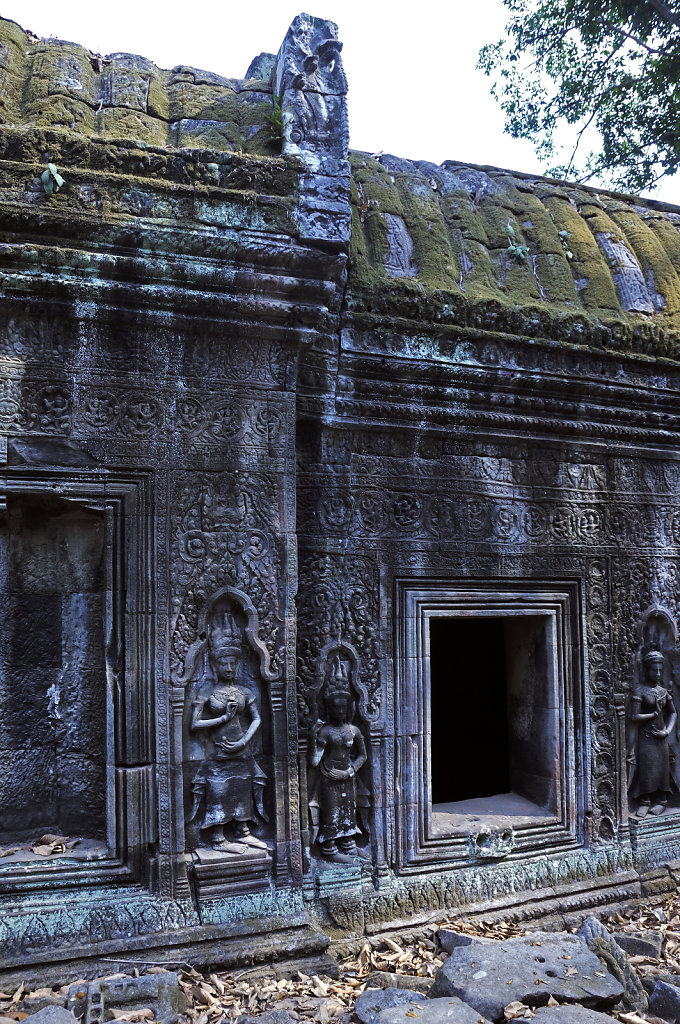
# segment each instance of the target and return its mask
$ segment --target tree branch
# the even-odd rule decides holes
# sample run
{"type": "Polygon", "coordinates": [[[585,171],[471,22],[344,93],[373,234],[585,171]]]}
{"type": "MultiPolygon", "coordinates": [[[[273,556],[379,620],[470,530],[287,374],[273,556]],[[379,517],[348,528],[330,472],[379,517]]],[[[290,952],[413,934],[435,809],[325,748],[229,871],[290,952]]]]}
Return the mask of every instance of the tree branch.
{"type": "Polygon", "coordinates": [[[598,111],[597,105],[592,113],[579,131],[570,157],[566,169],[565,177],[568,177],[571,172],[582,137],[584,133],[589,127],[595,118],[598,111]]]}
{"type": "Polygon", "coordinates": [[[650,47],[650,46],[621,27],[608,21],[603,21],[602,24],[611,31],[616,32],[638,45],[652,55],[660,55],[663,51],[657,48],[650,47]]]}
{"type": "Polygon", "coordinates": [[[680,28],[680,16],[675,14],[664,0],[647,0],[650,4],[659,14],[663,19],[679,28],[680,28]]]}

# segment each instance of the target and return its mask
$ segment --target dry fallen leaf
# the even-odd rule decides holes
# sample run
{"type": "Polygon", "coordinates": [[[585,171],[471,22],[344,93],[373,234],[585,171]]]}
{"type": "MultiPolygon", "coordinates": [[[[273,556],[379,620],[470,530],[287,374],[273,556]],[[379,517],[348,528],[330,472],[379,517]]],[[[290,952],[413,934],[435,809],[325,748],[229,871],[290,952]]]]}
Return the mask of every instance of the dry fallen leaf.
{"type": "Polygon", "coordinates": [[[570,966],[566,968],[565,973],[565,978],[573,976],[577,974],[577,968],[572,966],[570,966]]]}
{"type": "Polygon", "coordinates": [[[506,1020],[511,1020],[521,1018],[529,1018],[533,1016],[533,1014],[530,1007],[520,1001],[516,1000],[511,1002],[505,1007],[503,1012],[506,1020]]]}

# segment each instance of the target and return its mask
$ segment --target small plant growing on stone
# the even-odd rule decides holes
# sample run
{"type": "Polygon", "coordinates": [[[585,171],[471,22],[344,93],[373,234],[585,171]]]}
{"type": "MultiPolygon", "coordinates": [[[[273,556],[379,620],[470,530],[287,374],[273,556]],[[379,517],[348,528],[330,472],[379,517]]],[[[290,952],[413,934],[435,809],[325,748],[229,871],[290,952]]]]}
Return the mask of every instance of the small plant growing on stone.
{"type": "Polygon", "coordinates": [[[516,242],[516,234],[512,225],[509,221],[507,224],[508,242],[508,246],[506,252],[514,262],[521,264],[525,261],[529,251],[529,246],[516,242]]]}
{"type": "Polygon", "coordinates": [[[283,94],[280,95],[272,97],[272,110],[269,114],[269,134],[272,141],[281,144],[283,143],[285,136],[285,130],[294,115],[289,111],[283,109],[283,94]]]}
{"type": "Polygon", "coordinates": [[[49,162],[47,168],[41,175],[41,180],[44,191],[47,195],[51,195],[59,191],[65,182],[64,178],[60,175],[55,165],[49,162]]]}
{"type": "Polygon", "coordinates": [[[565,230],[560,230],[558,234],[567,259],[569,261],[573,260],[574,256],[573,252],[571,251],[567,240],[571,237],[571,233],[565,230]]]}

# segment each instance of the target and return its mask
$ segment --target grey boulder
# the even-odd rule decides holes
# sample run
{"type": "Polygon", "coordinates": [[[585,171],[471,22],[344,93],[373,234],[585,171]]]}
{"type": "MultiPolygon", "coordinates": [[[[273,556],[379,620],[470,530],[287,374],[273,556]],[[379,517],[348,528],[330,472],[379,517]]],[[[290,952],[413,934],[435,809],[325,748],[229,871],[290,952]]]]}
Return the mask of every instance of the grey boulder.
{"type": "Polygon", "coordinates": [[[630,933],[622,932],[613,934],[614,941],[629,955],[658,958],[662,955],[663,937],[660,932],[648,932],[630,933]]]}
{"type": "Polygon", "coordinates": [[[444,1022],[451,1024],[480,1024],[481,1018],[479,1012],[456,997],[444,997],[442,998],[428,999],[423,1002],[408,1006],[402,1005],[382,1011],[379,1016],[379,1024],[437,1024],[444,1022]]]}
{"type": "Polygon", "coordinates": [[[452,929],[440,928],[437,934],[441,948],[446,952],[450,954],[454,948],[492,942],[493,940],[481,937],[474,936],[459,932],[452,929]]]}
{"type": "Polygon", "coordinates": [[[76,1019],[72,1013],[63,1007],[58,1005],[49,1005],[26,1018],[25,1019],[33,1024],[77,1024],[76,1019]]]}
{"type": "MultiPolygon", "coordinates": [[[[356,1015],[363,1024],[373,1024],[379,1018],[382,1022],[385,1013],[394,1008],[401,1007],[406,1011],[427,1000],[426,996],[422,993],[403,988],[394,988],[390,987],[385,989],[373,988],[368,988],[357,999],[354,1009],[356,1015]]],[[[405,1018],[407,1022],[410,1018],[405,1018]]]]}
{"type": "Polygon", "coordinates": [[[586,942],[591,951],[597,955],[606,970],[619,980],[625,989],[619,1009],[629,1012],[646,1013],[648,1008],[648,997],[639,975],[631,963],[623,949],[598,919],[591,917],[585,920],[576,934],[586,942]]]}
{"type": "Polygon", "coordinates": [[[532,1021],[536,1024],[612,1024],[613,1018],[603,1013],[575,1004],[553,1006],[542,1006],[535,1011],[532,1021]]]}
{"type": "Polygon", "coordinates": [[[571,934],[538,932],[523,937],[489,943],[456,948],[437,973],[430,993],[430,997],[457,996],[489,1019],[501,1020],[505,1005],[517,1000],[532,1007],[547,1004],[550,994],[562,1002],[578,1002],[590,1007],[605,1007],[619,1001],[624,991],[621,982],[605,969],[598,958],[581,939],[571,934]]]}
{"type": "Polygon", "coordinates": [[[658,980],[649,999],[649,1010],[651,1014],[660,1017],[669,1022],[680,1021],[680,989],[674,985],[658,980]]]}

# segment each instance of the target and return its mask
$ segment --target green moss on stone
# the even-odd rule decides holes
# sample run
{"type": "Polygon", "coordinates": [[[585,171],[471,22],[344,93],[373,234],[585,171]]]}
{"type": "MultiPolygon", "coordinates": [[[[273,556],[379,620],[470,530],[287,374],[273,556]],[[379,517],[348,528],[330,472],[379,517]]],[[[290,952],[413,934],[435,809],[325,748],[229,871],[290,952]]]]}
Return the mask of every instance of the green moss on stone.
{"type": "Polygon", "coordinates": [[[27,123],[46,128],[64,128],[71,131],[80,131],[88,134],[94,129],[95,115],[91,107],[70,97],[59,95],[53,95],[26,105],[24,112],[25,119],[27,123]]]}
{"type": "Polygon", "coordinates": [[[4,18],[0,18],[0,42],[13,46],[23,54],[28,48],[28,37],[21,27],[16,22],[4,18]]]}
{"type": "Polygon", "coordinates": [[[115,139],[133,141],[140,141],[163,147],[168,143],[168,125],[163,121],[153,118],[143,112],[122,107],[103,108],[95,115],[95,130],[98,135],[115,139]]]}
{"type": "Polygon", "coordinates": [[[553,197],[546,197],[545,205],[552,214],[556,230],[569,232],[568,245],[574,256],[570,266],[580,300],[589,311],[620,311],[620,303],[609,269],[590,228],[590,225],[569,202],[553,197]]]}
{"type": "Polygon", "coordinates": [[[437,289],[458,288],[459,267],[451,247],[443,216],[434,192],[428,184],[425,189],[418,187],[421,183],[404,175],[396,175],[396,184],[404,210],[403,219],[414,246],[414,259],[418,269],[418,279],[428,287],[437,289]]]}
{"type": "Polygon", "coordinates": [[[169,119],[169,97],[167,92],[165,76],[159,71],[149,77],[149,88],[147,102],[147,112],[152,117],[168,121],[169,119]]]}
{"type": "Polygon", "coordinates": [[[519,244],[527,244],[519,221],[503,201],[502,196],[494,195],[487,198],[479,204],[479,217],[487,239],[487,247],[491,250],[505,250],[508,246],[508,223],[511,223],[515,233],[515,241],[519,244]]]}
{"type": "Polygon", "coordinates": [[[462,191],[457,191],[442,197],[441,202],[442,213],[446,223],[452,231],[459,230],[466,240],[474,240],[485,248],[489,248],[489,240],[477,207],[471,200],[467,193],[462,191]]]}
{"type": "Polygon", "coordinates": [[[86,49],[75,44],[54,41],[37,47],[31,62],[30,76],[26,84],[24,95],[24,103],[52,94],[63,94],[96,108],[98,101],[95,74],[90,61],[90,54],[86,49]]]}
{"type": "Polygon", "coordinates": [[[580,303],[571,270],[564,251],[557,254],[538,252],[532,259],[533,266],[544,293],[541,299],[552,304],[579,307],[580,303]]]}
{"type": "Polygon", "coordinates": [[[358,192],[360,208],[365,213],[372,209],[378,209],[382,214],[390,213],[403,217],[404,211],[399,192],[395,185],[394,176],[377,161],[362,154],[350,154],[350,162],[353,178],[358,192]]]}
{"type": "Polygon", "coordinates": [[[628,244],[634,253],[641,267],[650,291],[656,291],[664,301],[663,315],[674,315],[680,311],[680,280],[669,257],[656,234],[635,212],[625,208],[612,212],[612,219],[624,234],[628,244]]]}
{"type": "Polygon", "coordinates": [[[664,217],[651,217],[645,221],[647,225],[655,235],[674,268],[676,267],[680,268],[680,232],[678,228],[680,225],[680,218],[674,223],[664,217]]]}

